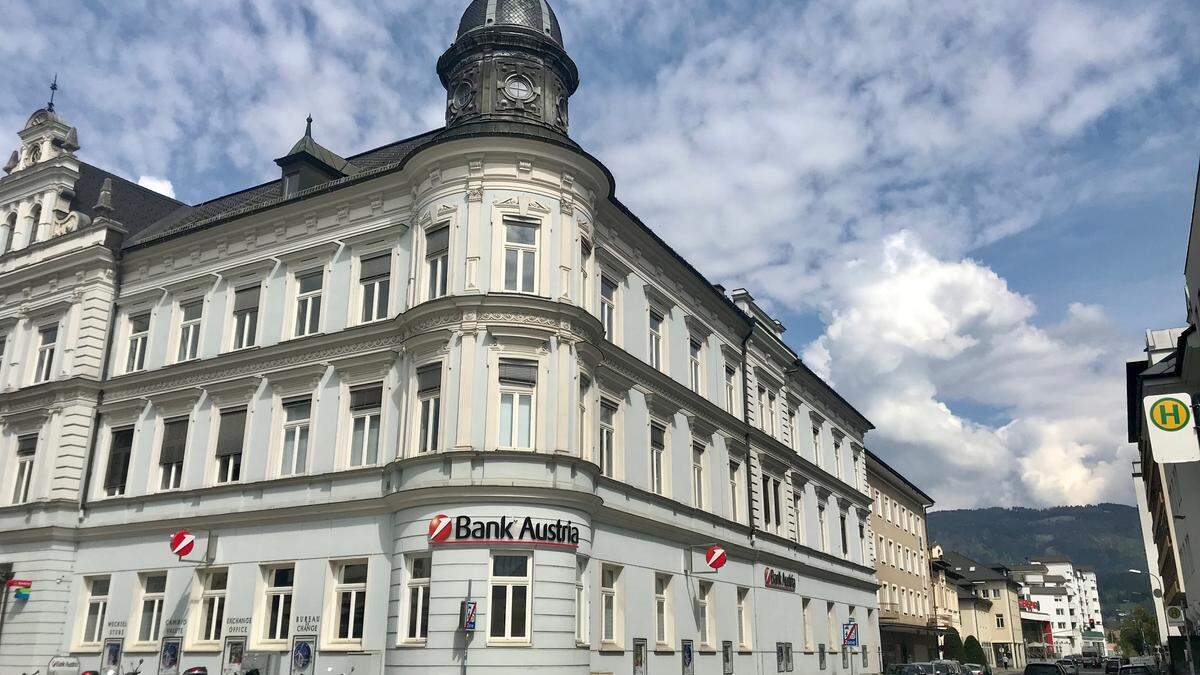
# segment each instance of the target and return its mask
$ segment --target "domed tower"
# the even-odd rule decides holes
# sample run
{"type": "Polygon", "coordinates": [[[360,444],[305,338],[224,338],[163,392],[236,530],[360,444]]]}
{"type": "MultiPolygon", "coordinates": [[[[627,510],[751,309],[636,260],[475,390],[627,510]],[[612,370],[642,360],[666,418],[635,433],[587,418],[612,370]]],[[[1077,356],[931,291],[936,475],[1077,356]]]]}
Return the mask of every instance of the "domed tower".
{"type": "Polygon", "coordinates": [[[446,127],[454,127],[481,122],[510,122],[535,124],[566,134],[568,130],[568,100],[579,84],[577,67],[565,50],[558,20],[546,0],[473,0],[462,16],[455,43],[438,60],[438,73],[447,91],[446,127]]]}

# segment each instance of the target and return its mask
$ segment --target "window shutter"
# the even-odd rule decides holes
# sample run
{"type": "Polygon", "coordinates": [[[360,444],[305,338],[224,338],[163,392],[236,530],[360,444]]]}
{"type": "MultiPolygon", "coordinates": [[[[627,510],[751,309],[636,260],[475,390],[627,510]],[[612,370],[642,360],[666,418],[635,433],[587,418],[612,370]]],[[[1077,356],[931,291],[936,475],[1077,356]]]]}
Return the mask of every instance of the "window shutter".
{"type": "Polygon", "coordinates": [[[31,435],[19,438],[18,442],[17,455],[19,457],[33,456],[36,452],[36,448],[38,439],[37,435],[31,435]]]}
{"type": "Polygon", "coordinates": [[[434,364],[420,368],[417,372],[418,392],[423,393],[440,389],[441,377],[441,364],[434,364]]]}
{"type": "Polygon", "coordinates": [[[129,462],[133,439],[133,429],[128,429],[114,432],[112,440],[104,485],[105,489],[119,487],[125,485],[127,477],[129,462]]]}
{"type": "Polygon", "coordinates": [[[352,411],[369,410],[377,409],[381,407],[382,399],[382,385],[376,385],[372,386],[355,389],[350,392],[351,398],[351,402],[350,407],[352,411]]]}
{"type": "Polygon", "coordinates": [[[246,410],[221,411],[216,453],[216,457],[235,456],[242,454],[247,413],[246,410]]]}
{"type": "Polygon", "coordinates": [[[189,422],[185,419],[165,423],[162,446],[160,454],[160,464],[178,463],[183,461],[189,422]]]}
{"type": "Polygon", "coordinates": [[[260,286],[252,287],[235,291],[234,312],[240,312],[257,308],[259,304],[260,286]]]}
{"type": "Polygon", "coordinates": [[[448,251],[449,243],[449,226],[426,233],[426,253],[427,257],[432,257],[440,255],[448,251]]]}
{"type": "Polygon", "coordinates": [[[364,282],[388,277],[390,273],[391,261],[391,253],[369,258],[364,258],[361,262],[361,270],[360,279],[364,282]]]}
{"type": "Polygon", "coordinates": [[[534,386],[537,382],[537,364],[533,362],[521,361],[501,361],[499,367],[499,379],[502,383],[526,386],[534,386]]]}

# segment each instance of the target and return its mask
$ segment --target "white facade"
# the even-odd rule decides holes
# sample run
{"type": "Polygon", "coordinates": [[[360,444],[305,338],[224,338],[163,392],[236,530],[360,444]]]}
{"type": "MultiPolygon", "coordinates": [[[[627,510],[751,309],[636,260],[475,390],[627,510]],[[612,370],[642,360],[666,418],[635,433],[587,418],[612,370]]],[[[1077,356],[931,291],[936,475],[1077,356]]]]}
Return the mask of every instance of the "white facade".
{"type": "MultiPolygon", "coordinates": [[[[0,493],[0,562],[34,585],[30,600],[8,600],[0,642],[0,671],[38,668],[56,653],[72,653],[94,669],[109,642],[155,673],[162,640],[181,639],[184,664],[220,672],[232,642],[285,657],[299,638],[312,637],[321,671],[457,673],[469,668],[556,673],[631,672],[643,639],[649,673],[679,668],[685,639],[696,648],[696,673],[745,673],[777,672],[777,653],[790,653],[795,672],[877,672],[879,644],[863,440],[870,423],[800,363],[778,336],[783,330],[741,290],[728,298],[691,269],[614,199],[606,169],[559,137],[512,131],[502,134],[426,135],[390,164],[381,150],[350,158],[361,171],[291,194],[287,174],[255,208],[199,213],[185,207],[112,243],[122,209],[106,209],[67,238],[93,256],[86,265],[49,243],[38,249],[76,266],[35,287],[27,280],[41,268],[20,251],[0,257],[0,285],[26,300],[4,303],[11,354],[0,377],[18,385],[0,394],[5,426],[0,486],[14,486],[25,457],[21,438],[38,435],[27,498],[0,493]],[[495,524],[502,517],[575,532],[564,542],[495,530],[476,540],[430,538],[437,515],[495,524]],[[51,382],[34,383],[29,374],[43,317],[61,326],[51,382]],[[180,528],[197,535],[197,551],[180,561],[167,546],[180,528]],[[714,543],[728,551],[729,564],[712,574],[702,555],[714,543]],[[841,625],[852,619],[861,627],[860,647],[840,647],[841,625]],[[478,602],[477,629],[460,629],[461,602],[478,602]]],[[[0,180],[0,195],[38,172],[35,165],[0,180]]]]}
{"type": "Polygon", "coordinates": [[[1045,573],[1023,573],[1025,587],[1021,590],[1030,599],[1038,603],[1043,613],[1048,614],[1053,631],[1054,645],[1060,655],[1092,653],[1104,655],[1108,652],[1095,572],[1092,568],[1076,565],[1062,556],[1031,561],[1046,568],[1045,573]]]}

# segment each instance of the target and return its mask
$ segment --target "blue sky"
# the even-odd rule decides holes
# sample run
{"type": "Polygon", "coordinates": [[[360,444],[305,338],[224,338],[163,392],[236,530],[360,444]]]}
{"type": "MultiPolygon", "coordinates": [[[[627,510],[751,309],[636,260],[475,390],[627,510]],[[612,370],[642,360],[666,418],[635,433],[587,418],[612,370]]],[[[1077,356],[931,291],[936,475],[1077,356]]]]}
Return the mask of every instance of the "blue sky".
{"type": "MultiPolygon", "coordinates": [[[[878,425],[868,443],[945,506],[1132,502],[1124,429],[1123,362],[1140,351],[1143,329],[1183,322],[1182,264],[1200,149],[1199,45],[1183,33],[1200,18],[1195,2],[859,0],[813,1],[555,0],[568,48],[580,67],[584,85],[572,100],[572,135],[614,170],[619,196],[715,282],[748,288],[789,326],[789,343],[878,425]]],[[[9,0],[4,13],[13,39],[0,43],[0,129],[17,130],[46,96],[46,80],[60,74],[59,112],[79,128],[84,158],[194,203],[268,179],[312,111],[318,141],[349,155],[441,125],[443,93],[433,70],[436,57],[449,43],[466,0],[334,2],[327,0],[37,3],[9,0]]]]}

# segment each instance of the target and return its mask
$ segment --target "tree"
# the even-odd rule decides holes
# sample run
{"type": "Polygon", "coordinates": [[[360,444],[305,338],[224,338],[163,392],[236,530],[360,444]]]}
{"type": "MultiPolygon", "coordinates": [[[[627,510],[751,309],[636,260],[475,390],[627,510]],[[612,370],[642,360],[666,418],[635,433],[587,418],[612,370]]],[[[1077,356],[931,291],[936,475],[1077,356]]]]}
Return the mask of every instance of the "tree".
{"type": "Polygon", "coordinates": [[[1159,644],[1157,624],[1144,607],[1138,605],[1131,614],[1125,615],[1118,628],[1119,643],[1123,652],[1127,655],[1137,654],[1146,655],[1152,651],[1152,645],[1159,644]]]}
{"type": "Polygon", "coordinates": [[[963,661],[964,645],[957,631],[952,628],[946,635],[944,639],[944,658],[948,660],[963,661]]]}
{"type": "Polygon", "coordinates": [[[963,657],[962,661],[967,663],[984,664],[987,662],[984,651],[980,643],[975,636],[972,635],[967,637],[963,645],[963,657]]]}

